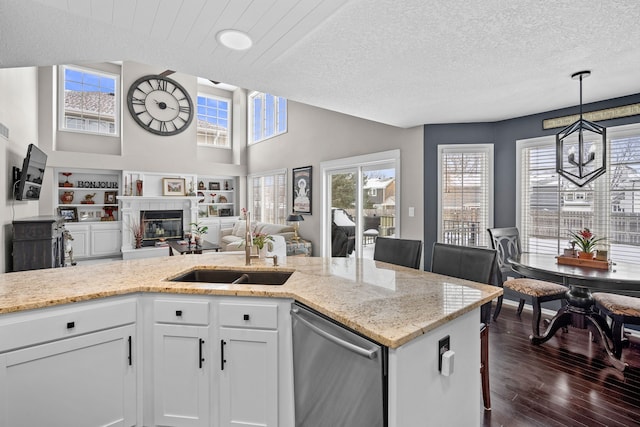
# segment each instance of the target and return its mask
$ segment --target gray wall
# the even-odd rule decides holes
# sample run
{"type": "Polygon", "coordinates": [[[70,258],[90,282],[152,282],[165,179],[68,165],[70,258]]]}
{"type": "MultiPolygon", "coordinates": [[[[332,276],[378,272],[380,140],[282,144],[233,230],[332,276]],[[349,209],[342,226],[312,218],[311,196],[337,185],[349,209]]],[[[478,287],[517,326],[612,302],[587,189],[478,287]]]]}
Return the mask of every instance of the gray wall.
{"type": "MultiPolygon", "coordinates": [[[[424,125],[424,180],[425,220],[424,224],[425,262],[426,269],[430,268],[431,262],[432,245],[437,239],[437,145],[442,144],[456,144],[493,143],[495,160],[494,193],[494,227],[514,226],[516,219],[516,140],[552,135],[555,135],[560,129],[542,130],[542,120],[580,113],[577,106],[503,121],[487,123],[440,124],[424,125]]],[[[584,111],[586,112],[636,103],[640,103],[640,94],[627,96],[584,105],[584,111]]],[[[640,122],[640,115],[598,122],[606,127],[610,127],[640,122]]]]}
{"type": "Polygon", "coordinates": [[[406,129],[391,126],[311,106],[289,101],[288,106],[288,132],[280,136],[249,146],[247,163],[249,175],[279,169],[286,169],[288,182],[288,204],[292,205],[291,194],[291,168],[313,165],[313,174],[312,215],[307,215],[300,225],[300,234],[304,239],[312,241],[314,255],[320,255],[321,181],[320,162],[397,149],[401,152],[401,238],[422,239],[423,233],[423,192],[420,184],[423,180],[422,158],[423,130],[422,126],[406,129]],[[407,211],[410,206],[415,207],[415,217],[409,217],[407,211]]]}

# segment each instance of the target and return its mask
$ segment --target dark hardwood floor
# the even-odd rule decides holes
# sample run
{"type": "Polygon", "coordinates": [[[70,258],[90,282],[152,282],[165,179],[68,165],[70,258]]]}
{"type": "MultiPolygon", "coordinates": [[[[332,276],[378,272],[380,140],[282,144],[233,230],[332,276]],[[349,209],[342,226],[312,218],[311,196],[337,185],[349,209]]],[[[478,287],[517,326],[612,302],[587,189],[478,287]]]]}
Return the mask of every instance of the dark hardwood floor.
{"type": "Polygon", "coordinates": [[[490,326],[490,381],[492,410],[483,412],[483,426],[640,426],[640,340],[632,336],[630,347],[623,350],[623,358],[629,365],[624,374],[607,364],[607,356],[600,343],[590,341],[588,331],[569,327],[569,333],[559,332],[545,344],[534,346],[528,340],[531,330],[531,312],[524,311],[520,319],[515,313],[515,307],[504,305],[497,321],[493,321],[490,326]]]}

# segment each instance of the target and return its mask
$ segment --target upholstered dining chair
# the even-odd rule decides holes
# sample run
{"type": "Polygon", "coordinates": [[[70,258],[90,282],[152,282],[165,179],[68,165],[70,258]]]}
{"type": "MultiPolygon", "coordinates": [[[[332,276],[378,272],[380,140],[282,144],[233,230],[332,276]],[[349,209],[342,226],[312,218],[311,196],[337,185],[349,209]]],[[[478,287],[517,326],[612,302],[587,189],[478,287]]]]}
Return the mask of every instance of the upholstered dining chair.
{"type": "MultiPolygon", "coordinates": [[[[554,300],[565,301],[567,288],[562,285],[550,282],[534,279],[518,277],[512,270],[508,259],[522,253],[519,232],[516,227],[507,227],[503,228],[492,228],[488,229],[492,246],[497,252],[497,259],[499,268],[502,275],[502,286],[519,294],[519,304],[516,315],[521,315],[527,296],[531,299],[533,312],[532,323],[532,329],[534,336],[539,336],[539,328],[541,316],[541,303],[554,300]]],[[[500,312],[503,298],[499,297],[493,318],[496,320],[500,312]]]]}
{"type": "Polygon", "coordinates": [[[621,359],[623,345],[628,341],[624,334],[624,325],[629,324],[640,325],[640,298],[630,296],[601,292],[592,294],[595,306],[602,314],[611,318],[612,340],[614,357],[621,359]]]}
{"type": "MultiPolygon", "coordinates": [[[[496,262],[496,251],[492,249],[452,245],[440,243],[434,243],[432,255],[431,272],[473,281],[485,284],[490,284],[494,271],[497,267],[496,262]]],[[[482,388],[483,402],[485,410],[491,410],[491,405],[489,379],[489,331],[487,322],[481,322],[480,327],[481,359],[480,369],[482,388]]]]}
{"type": "Polygon", "coordinates": [[[416,269],[420,268],[421,255],[422,251],[422,242],[418,240],[399,239],[393,238],[379,237],[376,239],[373,258],[374,260],[386,262],[416,269]]]}

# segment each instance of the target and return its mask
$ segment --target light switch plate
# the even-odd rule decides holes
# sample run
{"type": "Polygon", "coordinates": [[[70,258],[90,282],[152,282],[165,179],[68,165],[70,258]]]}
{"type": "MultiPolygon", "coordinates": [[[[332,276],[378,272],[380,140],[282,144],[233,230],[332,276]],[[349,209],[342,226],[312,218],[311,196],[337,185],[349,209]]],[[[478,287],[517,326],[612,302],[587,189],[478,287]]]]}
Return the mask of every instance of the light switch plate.
{"type": "Polygon", "coordinates": [[[442,372],[442,365],[443,357],[444,353],[450,350],[450,336],[448,335],[439,340],[438,349],[438,368],[439,372],[442,372]]]}

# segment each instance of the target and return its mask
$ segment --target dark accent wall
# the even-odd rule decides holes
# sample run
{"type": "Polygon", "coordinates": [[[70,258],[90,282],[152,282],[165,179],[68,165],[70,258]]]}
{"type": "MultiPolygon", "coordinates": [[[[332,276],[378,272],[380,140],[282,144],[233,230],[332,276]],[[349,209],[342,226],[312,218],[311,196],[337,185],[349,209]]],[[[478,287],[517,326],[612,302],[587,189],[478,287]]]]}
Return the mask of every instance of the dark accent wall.
{"type": "MultiPolygon", "coordinates": [[[[556,134],[561,128],[546,130],[542,129],[542,120],[560,117],[579,113],[579,106],[568,108],[496,122],[482,123],[435,124],[424,126],[424,261],[425,271],[430,269],[433,243],[437,240],[437,146],[441,144],[494,144],[494,227],[515,226],[516,216],[516,140],[532,138],[556,134]]],[[[588,112],[630,104],[640,103],[640,93],[632,95],[584,105],[584,111],[588,112]]],[[[640,116],[630,117],[599,122],[602,126],[609,127],[640,122],[640,116]]]]}

